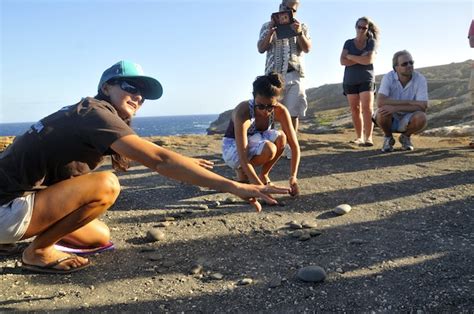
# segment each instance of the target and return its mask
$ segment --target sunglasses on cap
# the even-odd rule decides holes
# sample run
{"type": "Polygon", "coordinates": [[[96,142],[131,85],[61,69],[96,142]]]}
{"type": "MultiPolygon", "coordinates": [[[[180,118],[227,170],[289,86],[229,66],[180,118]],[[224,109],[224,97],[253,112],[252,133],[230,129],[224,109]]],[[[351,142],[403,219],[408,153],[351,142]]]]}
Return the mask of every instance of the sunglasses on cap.
{"type": "Polygon", "coordinates": [[[400,64],[400,66],[405,67],[409,65],[414,65],[414,61],[412,60],[408,61],[407,61],[400,64]]]}
{"type": "Polygon", "coordinates": [[[256,103],[255,106],[258,110],[265,110],[269,112],[273,111],[275,107],[275,106],[270,104],[266,105],[264,104],[260,104],[256,103]]]}

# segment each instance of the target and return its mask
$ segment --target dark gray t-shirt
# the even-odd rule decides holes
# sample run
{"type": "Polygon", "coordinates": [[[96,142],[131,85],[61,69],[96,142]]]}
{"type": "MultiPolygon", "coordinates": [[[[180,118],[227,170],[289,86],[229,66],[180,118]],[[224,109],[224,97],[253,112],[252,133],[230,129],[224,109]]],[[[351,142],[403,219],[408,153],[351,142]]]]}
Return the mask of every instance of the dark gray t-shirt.
{"type": "MultiPolygon", "coordinates": [[[[366,82],[375,82],[373,64],[365,65],[360,64],[356,64],[351,66],[346,66],[344,74],[343,84],[354,85],[360,84],[366,82]]],[[[367,41],[366,45],[361,51],[356,47],[353,39],[350,39],[345,42],[343,49],[348,50],[348,54],[359,56],[363,55],[375,50],[375,42],[371,37],[367,41]]]]}
{"type": "Polygon", "coordinates": [[[74,105],[65,107],[31,126],[25,134],[16,138],[14,142],[0,155],[0,206],[18,197],[28,194],[69,178],[79,176],[90,172],[100,165],[104,155],[108,155],[114,152],[110,148],[111,144],[121,137],[135,133],[118,115],[114,107],[107,102],[97,100],[93,98],[86,98],[74,105]]]}

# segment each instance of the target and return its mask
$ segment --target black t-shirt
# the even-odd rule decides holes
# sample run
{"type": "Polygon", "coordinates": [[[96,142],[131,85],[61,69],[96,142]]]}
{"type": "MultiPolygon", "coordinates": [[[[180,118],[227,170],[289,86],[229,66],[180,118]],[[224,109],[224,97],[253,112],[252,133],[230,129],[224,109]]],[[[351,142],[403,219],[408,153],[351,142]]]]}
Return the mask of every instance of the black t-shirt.
{"type": "MultiPolygon", "coordinates": [[[[355,85],[360,84],[366,82],[373,82],[375,81],[373,64],[366,65],[358,64],[353,65],[345,67],[343,83],[350,85],[355,85]]],[[[356,47],[353,39],[350,39],[345,42],[343,49],[348,50],[348,54],[359,56],[374,51],[375,47],[375,41],[370,37],[367,41],[366,46],[361,50],[356,47]]]]}
{"type": "Polygon", "coordinates": [[[25,134],[16,138],[12,144],[0,155],[0,204],[4,204],[18,197],[29,194],[66,179],[82,175],[90,172],[99,166],[104,156],[113,153],[109,146],[121,137],[135,133],[118,115],[116,110],[110,103],[92,98],[86,98],[74,105],[65,107],[31,126],[25,134]]]}

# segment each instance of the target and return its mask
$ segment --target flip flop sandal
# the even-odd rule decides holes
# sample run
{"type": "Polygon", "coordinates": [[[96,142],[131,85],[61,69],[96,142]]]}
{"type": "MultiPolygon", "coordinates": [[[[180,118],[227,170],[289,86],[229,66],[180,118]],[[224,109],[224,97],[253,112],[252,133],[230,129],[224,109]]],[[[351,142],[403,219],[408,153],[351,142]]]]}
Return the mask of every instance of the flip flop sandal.
{"type": "Polygon", "coordinates": [[[39,273],[56,274],[67,274],[79,271],[90,266],[91,262],[89,261],[85,264],[81,266],[73,268],[67,269],[59,269],[54,267],[65,261],[70,260],[77,258],[77,255],[69,255],[71,256],[64,257],[43,266],[28,264],[22,261],[22,268],[31,272],[39,273]]]}

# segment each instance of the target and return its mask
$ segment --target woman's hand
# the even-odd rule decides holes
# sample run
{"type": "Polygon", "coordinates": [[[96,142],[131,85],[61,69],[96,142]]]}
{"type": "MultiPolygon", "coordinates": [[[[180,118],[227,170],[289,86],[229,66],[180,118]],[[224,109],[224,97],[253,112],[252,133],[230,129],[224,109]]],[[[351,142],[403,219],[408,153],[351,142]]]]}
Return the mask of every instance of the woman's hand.
{"type": "Polygon", "coordinates": [[[193,162],[202,167],[206,169],[213,169],[213,167],[214,163],[211,161],[203,159],[197,158],[191,158],[193,162]]]}
{"type": "Polygon", "coordinates": [[[295,176],[291,176],[289,180],[290,190],[290,195],[294,197],[299,196],[300,192],[299,185],[298,187],[297,179],[295,176]]]}
{"type": "Polygon", "coordinates": [[[239,183],[238,184],[237,189],[233,193],[251,204],[256,208],[257,212],[261,212],[262,207],[258,200],[259,197],[268,204],[271,205],[277,205],[278,203],[270,194],[287,194],[290,192],[288,188],[278,187],[279,186],[245,184],[239,183]]]}

